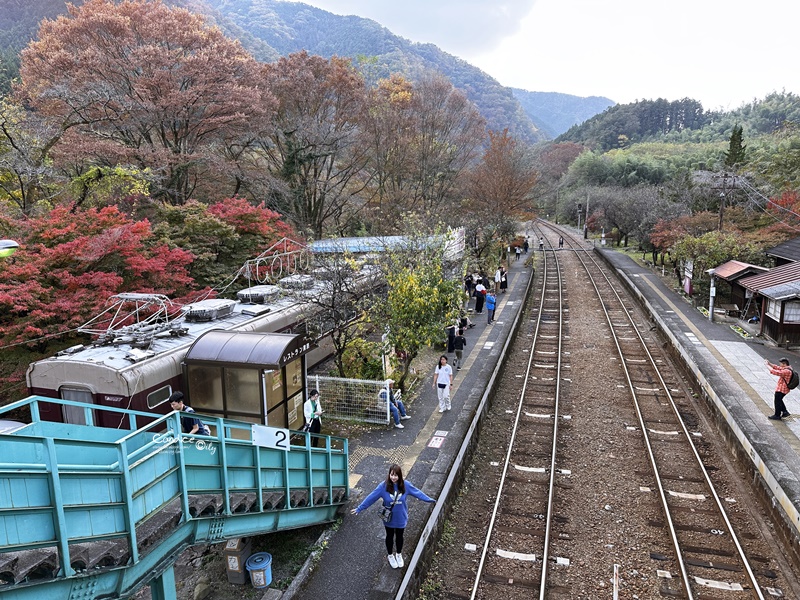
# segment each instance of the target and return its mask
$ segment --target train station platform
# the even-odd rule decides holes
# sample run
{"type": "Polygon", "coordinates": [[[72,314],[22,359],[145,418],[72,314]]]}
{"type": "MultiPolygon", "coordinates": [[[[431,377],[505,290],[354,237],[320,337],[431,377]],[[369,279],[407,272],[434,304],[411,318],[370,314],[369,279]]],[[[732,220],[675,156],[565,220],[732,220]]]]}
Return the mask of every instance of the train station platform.
{"type": "Polygon", "coordinates": [[[800,369],[800,355],[779,347],[765,339],[751,335],[747,339],[733,329],[732,324],[741,327],[744,323],[716,314],[713,322],[673,289],[654,271],[640,265],[624,252],[601,248],[599,253],[641,301],[686,367],[692,373],[709,404],[714,407],[714,414],[721,431],[725,432],[729,445],[743,464],[749,464],[754,481],[761,484],[764,503],[772,512],[776,522],[786,524],[780,532],[795,550],[800,539],[800,390],[793,390],[784,398],[790,417],[778,421],[767,419],[773,412],[773,401],[777,378],[769,372],[763,360],[776,364],[782,356],[788,358],[793,368],[800,369]]]}
{"type": "MultiPolygon", "coordinates": [[[[417,369],[426,371],[417,395],[406,407],[411,418],[402,422],[404,430],[393,427],[374,429],[349,439],[351,499],[349,508],[354,508],[380,483],[384,482],[391,464],[401,464],[405,478],[434,499],[440,496],[478,408],[493,378],[522,308],[534,270],[526,266],[526,260],[537,255],[532,249],[517,262],[512,256],[509,266],[508,291],[499,294],[494,324],[488,325],[486,310],[481,314],[468,313],[475,326],[465,331],[467,342],[462,369],[454,373],[451,410],[440,414],[436,391],[431,386],[435,363],[415,365],[417,369]]],[[[388,564],[384,542],[385,532],[377,511],[377,504],[356,516],[347,513],[340,527],[329,537],[327,549],[313,568],[305,569],[285,593],[284,598],[347,598],[354,600],[394,598],[411,566],[412,555],[422,533],[423,527],[435,505],[413,499],[409,500],[409,522],[405,532],[404,557],[407,569],[394,569],[388,564]]],[[[447,354],[451,366],[455,355],[447,354]]]]}

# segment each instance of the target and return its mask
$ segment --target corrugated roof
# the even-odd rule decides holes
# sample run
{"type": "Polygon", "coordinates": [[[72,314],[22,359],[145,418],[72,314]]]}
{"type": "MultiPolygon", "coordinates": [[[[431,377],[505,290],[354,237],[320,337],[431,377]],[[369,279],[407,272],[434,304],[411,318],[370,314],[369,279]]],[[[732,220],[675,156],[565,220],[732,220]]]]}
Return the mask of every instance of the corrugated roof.
{"type": "Polygon", "coordinates": [[[734,260],[730,260],[714,269],[714,275],[727,281],[735,280],[748,275],[759,273],[768,272],[768,268],[734,260]]]}
{"type": "Polygon", "coordinates": [[[770,270],[765,273],[744,278],[738,282],[747,289],[773,299],[786,299],[800,295],[800,262],[793,262],[770,270]]]}
{"type": "Polygon", "coordinates": [[[797,237],[776,246],[766,251],[767,255],[791,261],[800,261],[800,237],[797,237]]]}

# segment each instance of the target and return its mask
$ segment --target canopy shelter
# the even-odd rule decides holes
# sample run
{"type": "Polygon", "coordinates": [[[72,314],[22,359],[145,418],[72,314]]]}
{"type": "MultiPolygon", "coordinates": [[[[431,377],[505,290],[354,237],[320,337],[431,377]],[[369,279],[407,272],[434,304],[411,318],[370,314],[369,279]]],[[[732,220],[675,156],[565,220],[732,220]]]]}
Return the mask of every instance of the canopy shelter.
{"type": "Polygon", "coordinates": [[[212,330],[199,337],[186,353],[183,366],[189,405],[200,413],[299,430],[303,424],[303,404],[305,400],[306,363],[305,355],[316,346],[301,334],[260,333],[212,330]]]}

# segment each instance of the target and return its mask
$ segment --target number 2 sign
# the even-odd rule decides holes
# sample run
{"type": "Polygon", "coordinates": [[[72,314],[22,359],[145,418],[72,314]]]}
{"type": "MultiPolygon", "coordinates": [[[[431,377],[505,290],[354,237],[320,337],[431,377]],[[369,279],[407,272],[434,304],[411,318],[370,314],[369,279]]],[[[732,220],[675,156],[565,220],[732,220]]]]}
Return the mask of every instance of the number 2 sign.
{"type": "Polygon", "coordinates": [[[259,425],[252,425],[252,440],[254,445],[286,451],[289,451],[289,430],[284,428],[278,428],[259,425]]]}

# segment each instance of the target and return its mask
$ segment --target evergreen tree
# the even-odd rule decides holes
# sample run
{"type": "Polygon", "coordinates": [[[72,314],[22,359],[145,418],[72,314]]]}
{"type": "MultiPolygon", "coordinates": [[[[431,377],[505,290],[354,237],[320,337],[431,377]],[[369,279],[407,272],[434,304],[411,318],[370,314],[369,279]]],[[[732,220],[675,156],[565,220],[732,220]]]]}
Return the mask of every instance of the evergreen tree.
{"type": "Polygon", "coordinates": [[[744,164],[746,160],[746,146],[743,142],[743,128],[739,125],[735,125],[730,138],[729,149],[725,154],[725,158],[724,165],[729,168],[734,168],[735,166],[744,164]]]}

